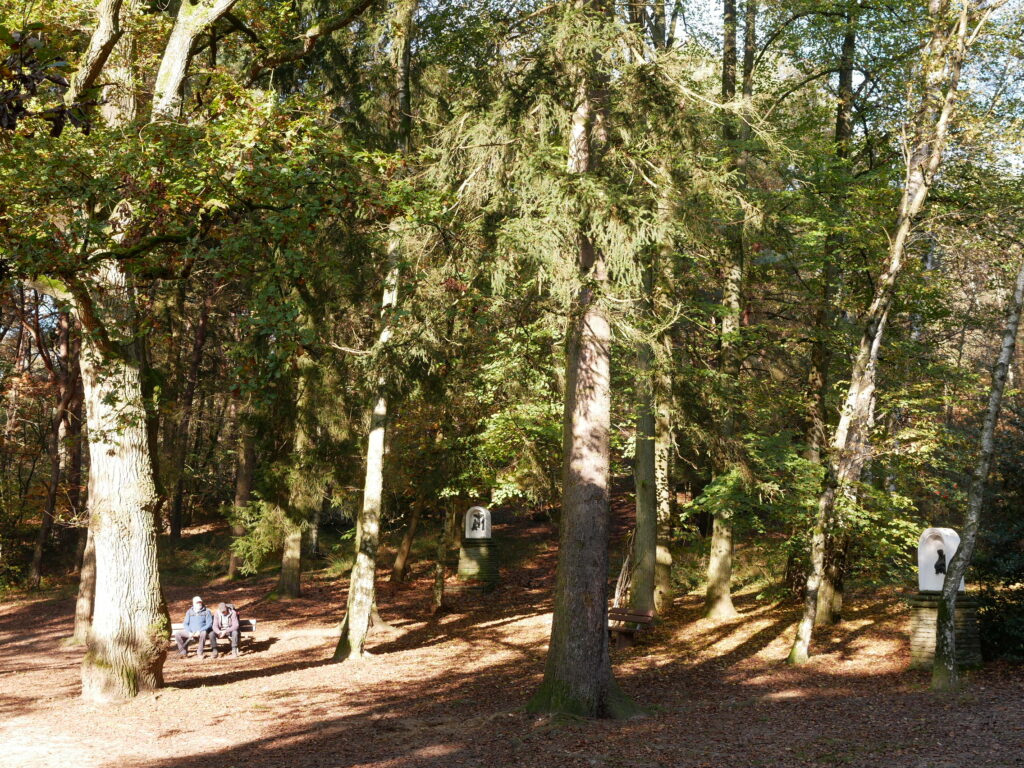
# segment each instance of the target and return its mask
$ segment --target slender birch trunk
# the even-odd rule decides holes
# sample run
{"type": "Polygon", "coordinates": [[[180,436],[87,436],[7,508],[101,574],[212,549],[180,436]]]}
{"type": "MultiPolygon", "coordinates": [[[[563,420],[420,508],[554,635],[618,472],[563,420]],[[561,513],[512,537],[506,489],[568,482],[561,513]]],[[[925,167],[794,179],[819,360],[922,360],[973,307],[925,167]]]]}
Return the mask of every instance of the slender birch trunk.
{"type": "Polygon", "coordinates": [[[655,483],[657,507],[657,535],[654,600],[656,613],[662,614],[671,606],[673,597],[672,574],[673,561],[670,545],[672,539],[673,499],[672,470],[673,442],[670,405],[671,379],[664,371],[659,378],[656,397],[657,405],[655,416],[655,483]]]}
{"type": "MultiPolygon", "coordinates": [[[[387,398],[382,380],[378,385],[378,396],[371,418],[366,454],[367,460],[362,507],[357,518],[355,542],[356,559],[351,572],[346,613],[341,625],[341,636],[334,655],[335,661],[361,657],[364,653],[365,640],[370,628],[371,614],[375,599],[376,561],[379,544],[379,532],[383,485],[383,469],[387,416],[387,398]]],[[[389,341],[392,334],[389,315],[397,300],[398,267],[396,258],[397,242],[392,255],[392,266],[387,274],[382,305],[382,315],[385,319],[378,343],[383,346],[389,341]]]]}
{"type": "Polygon", "coordinates": [[[820,498],[811,541],[811,572],[808,578],[804,611],[789,658],[789,663],[800,664],[808,659],[816,615],[818,593],[824,568],[826,535],[836,526],[836,503],[839,496],[852,498],[867,457],[869,424],[871,419],[878,356],[897,281],[905,262],[905,247],[913,225],[922,209],[941,163],[958,90],[960,75],[967,51],[991,13],[992,5],[974,16],[975,7],[963,4],[951,20],[948,0],[929,0],[930,37],[922,55],[922,99],[913,124],[913,138],[908,155],[907,171],[895,226],[891,236],[887,263],[877,282],[874,297],[862,320],[863,329],[836,431],[832,441],[824,488],[820,498]]]}
{"type": "Polygon", "coordinates": [[[980,450],[968,494],[967,508],[960,546],[949,562],[943,584],[942,595],[938,611],[936,645],[932,676],[932,688],[940,690],[956,689],[960,686],[959,670],[956,658],[956,643],[955,620],[958,588],[971,562],[977,538],[990,469],[995,449],[995,430],[998,423],[1003,394],[1014,354],[1024,297],[1024,259],[1019,267],[1007,317],[1000,352],[993,373],[987,409],[980,437],[980,450]]]}
{"type": "MultiPolygon", "coordinates": [[[[357,519],[355,548],[356,558],[351,572],[346,613],[341,625],[341,636],[334,655],[335,661],[361,657],[364,653],[365,640],[371,625],[371,615],[375,602],[375,586],[383,481],[383,470],[388,404],[384,378],[377,383],[377,397],[371,417],[367,448],[367,461],[362,508],[357,519]]],[[[413,21],[418,0],[400,0],[395,8],[392,24],[395,60],[395,83],[398,100],[397,148],[405,155],[410,150],[412,125],[411,102],[411,51],[413,21]]],[[[402,243],[401,225],[395,220],[391,227],[389,245],[389,266],[385,281],[381,307],[382,326],[378,341],[378,347],[385,347],[393,334],[391,314],[397,302],[402,243]]]]}

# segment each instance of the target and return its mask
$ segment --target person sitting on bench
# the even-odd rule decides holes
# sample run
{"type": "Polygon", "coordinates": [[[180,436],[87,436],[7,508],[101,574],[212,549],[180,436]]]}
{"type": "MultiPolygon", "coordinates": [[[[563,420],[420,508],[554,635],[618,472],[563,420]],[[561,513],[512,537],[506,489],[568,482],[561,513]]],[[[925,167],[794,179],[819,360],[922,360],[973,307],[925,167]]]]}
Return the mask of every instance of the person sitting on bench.
{"type": "Polygon", "coordinates": [[[212,618],[212,629],[210,633],[210,642],[213,658],[219,657],[218,639],[226,636],[230,637],[231,649],[232,656],[237,658],[239,654],[238,646],[240,633],[239,628],[239,618],[234,605],[221,602],[212,618]]]}
{"type": "Polygon", "coordinates": [[[187,646],[192,639],[198,639],[196,655],[199,659],[204,659],[204,649],[207,636],[213,625],[212,613],[204,606],[201,597],[197,596],[192,599],[192,606],[186,612],[183,623],[183,628],[175,633],[174,638],[181,658],[185,658],[187,654],[187,646]]]}

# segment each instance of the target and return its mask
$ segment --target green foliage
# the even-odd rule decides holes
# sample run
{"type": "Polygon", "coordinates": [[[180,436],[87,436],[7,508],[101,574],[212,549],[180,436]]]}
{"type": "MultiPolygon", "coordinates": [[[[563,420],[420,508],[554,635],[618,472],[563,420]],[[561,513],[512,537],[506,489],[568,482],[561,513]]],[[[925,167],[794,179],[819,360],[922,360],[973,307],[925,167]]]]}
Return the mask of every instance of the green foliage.
{"type": "Polygon", "coordinates": [[[285,510],[279,505],[262,500],[256,500],[233,514],[231,522],[244,526],[246,531],[245,535],[233,538],[230,549],[241,558],[240,572],[249,575],[258,573],[270,553],[280,552],[282,542],[290,526],[285,510]]]}
{"type": "Polygon", "coordinates": [[[819,465],[804,458],[800,453],[801,445],[794,441],[794,434],[786,432],[771,436],[749,434],[744,437],[746,465],[735,467],[713,479],[693,501],[681,509],[684,519],[698,512],[727,517],[751,534],[763,534],[768,528],[782,521],[794,521],[798,528],[806,524],[816,507],[822,479],[822,469],[819,465]]]}

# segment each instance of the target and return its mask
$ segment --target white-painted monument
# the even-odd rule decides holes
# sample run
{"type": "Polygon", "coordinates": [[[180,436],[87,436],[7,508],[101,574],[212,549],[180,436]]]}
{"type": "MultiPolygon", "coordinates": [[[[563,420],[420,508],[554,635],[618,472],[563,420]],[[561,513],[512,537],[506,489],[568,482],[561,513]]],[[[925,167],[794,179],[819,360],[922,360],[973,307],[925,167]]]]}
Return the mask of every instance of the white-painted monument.
{"type": "Polygon", "coordinates": [[[491,512],[483,506],[473,506],[465,513],[463,537],[460,549],[458,576],[463,579],[483,582],[483,587],[477,586],[473,588],[488,591],[494,587],[499,579],[499,567],[496,542],[492,539],[492,529],[491,512]]]}
{"type": "Polygon", "coordinates": [[[484,507],[478,506],[474,506],[469,509],[465,516],[464,538],[469,539],[491,539],[491,514],[489,510],[484,507]]]}
{"type": "MultiPolygon", "coordinates": [[[[920,536],[918,551],[918,577],[919,591],[924,592],[941,591],[949,563],[960,544],[960,536],[951,528],[928,528],[920,536]]],[[[959,588],[960,592],[966,588],[962,579],[959,588]]]]}
{"type": "MultiPolygon", "coordinates": [[[[956,531],[948,528],[928,528],[920,536],[918,551],[918,580],[919,592],[909,598],[911,611],[910,624],[911,667],[926,668],[933,664],[936,644],[937,620],[942,588],[949,565],[960,544],[960,538],[956,531]]],[[[979,666],[982,660],[977,612],[978,600],[965,592],[965,584],[961,578],[955,607],[956,649],[958,663],[962,666],[979,666]]]]}

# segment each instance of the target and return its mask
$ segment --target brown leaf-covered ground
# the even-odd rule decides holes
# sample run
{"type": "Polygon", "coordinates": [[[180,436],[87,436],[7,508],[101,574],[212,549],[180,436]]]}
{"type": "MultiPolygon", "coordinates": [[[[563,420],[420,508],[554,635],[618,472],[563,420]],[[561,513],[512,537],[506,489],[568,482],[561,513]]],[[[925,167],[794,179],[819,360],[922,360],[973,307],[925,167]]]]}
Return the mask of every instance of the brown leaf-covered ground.
{"type": "Polygon", "coordinates": [[[782,664],[794,633],[795,610],[740,596],[736,621],[715,624],[701,618],[698,596],[681,596],[663,623],[634,648],[613,652],[614,673],[623,688],[650,711],[646,717],[623,722],[593,722],[530,716],[521,709],[541,676],[549,626],[555,548],[550,529],[534,522],[496,528],[496,536],[537,542],[536,555],[504,573],[503,585],[489,596],[459,595],[443,617],[430,619],[427,564],[416,567],[411,584],[397,588],[382,580],[379,599],[382,615],[394,625],[373,635],[370,659],[338,665],[330,662],[345,585],[318,573],[306,578],[306,596],[291,602],[266,601],[270,578],[233,584],[183,585],[166,589],[175,621],[196,590],[210,602],[228,598],[262,622],[242,658],[199,661],[169,656],[165,669],[167,688],[121,704],[97,706],[79,700],[78,665],[82,650],[61,645],[71,628],[71,600],[22,600],[0,604],[0,767],[9,768],[175,767],[196,765],[245,768],[395,768],[657,766],[736,768],[807,766],[877,766],[908,768],[1024,766],[1024,669],[996,664],[972,675],[968,689],[955,696],[929,692],[926,673],[908,670],[907,615],[898,596],[854,596],[847,622],[820,635],[815,660],[800,669],[782,664]]]}

